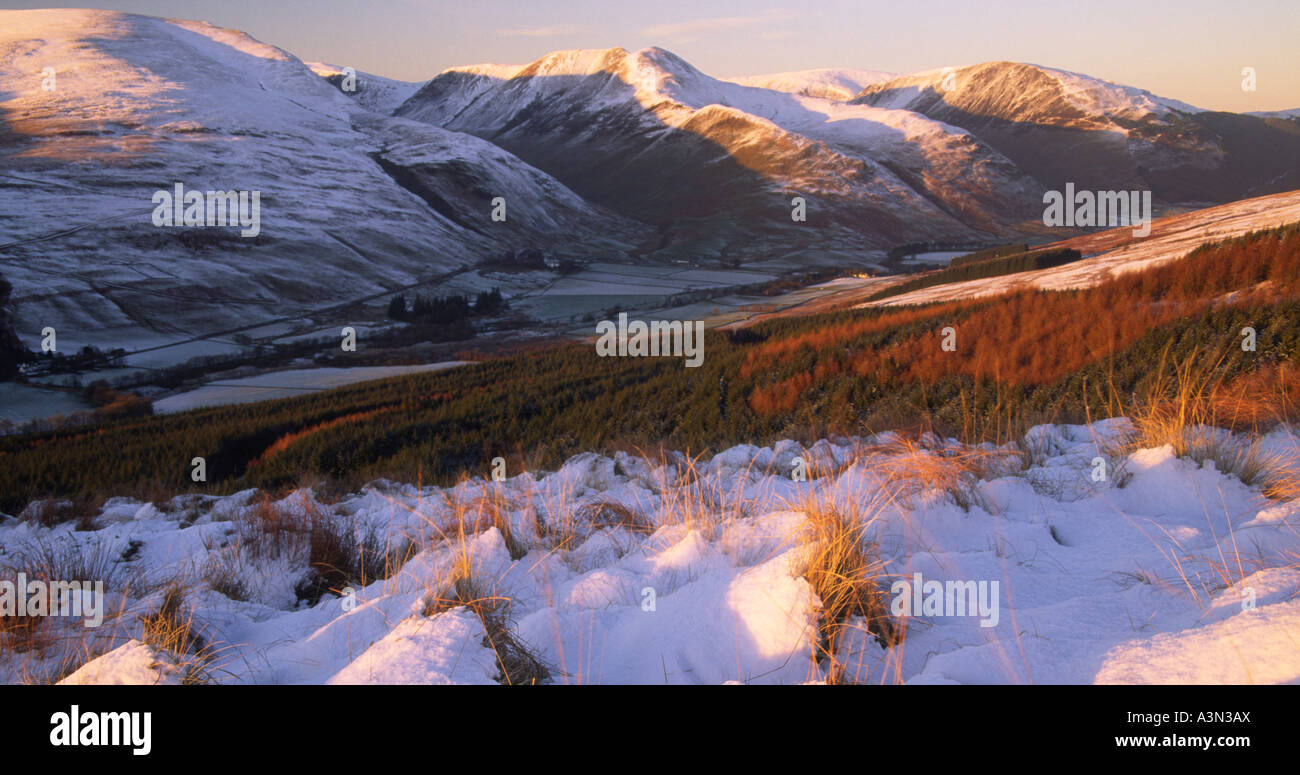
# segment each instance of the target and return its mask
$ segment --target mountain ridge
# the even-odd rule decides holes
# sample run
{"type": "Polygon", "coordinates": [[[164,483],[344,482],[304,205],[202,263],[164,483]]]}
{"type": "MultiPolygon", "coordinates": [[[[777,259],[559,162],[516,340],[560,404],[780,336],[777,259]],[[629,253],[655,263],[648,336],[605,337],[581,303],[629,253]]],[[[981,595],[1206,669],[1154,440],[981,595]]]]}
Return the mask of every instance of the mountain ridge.
{"type": "Polygon", "coordinates": [[[557,246],[624,249],[644,239],[645,228],[588,204],[557,181],[492,144],[465,135],[367,110],[287,52],[240,33],[201,23],[103,11],[0,11],[0,151],[6,175],[0,188],[0,211],[24,214],[0,222],[0,270],[12,282],[18,332],[30,345],[46,325],[58,324],[62,350],[87,344],[150,344],[295,314],[410,285],[503,251],[557,246]],[[154,192],[169,191],[179,181],[188,189],[260,190],[262,225],[257,238],[242,239],[230,228],[161,229],[150,223],[154,192]],[[504,223],[491,220],[491,199],[502,195],[517,203],[504,223]],[[42,90],[40,73],[44,62],[58,62],[54,91],[42,90]],[[429,191],[438,191],[444,208],[430,206],[429,191]]]}
{"type": "Polygon", "coordinates": [[[1023,63],[989,63],[951,70],[956,90],[940,95],[946,70],[872,82],[850,102],[818,96],[809,84],[828,83],[848,69],[765,75],[773,89],[712,77],[666,48],[559,50],[522,65],[484,64],[448,68],[420,85],[357,72],[358,91],[344,92],[342,67],[304,62],[283,49],[211,24],[103,10],[0,11],[0,153],[5,165],[0,207],[24,215],[0,223],[0,267],[12,285],[19,334],[27,341],[53,320],[79,332],[68,343],[158,342],[399,290],[505,253],[532,248],[645,260],[701,261],[730,266],[774,258],[796,266],[813,256],[865,262],[899,243],[1043,238],[1042,193],[1066,181],[1109,189],[1152,187],[1160,206],[1185,201],[1211,203],[1300,186],[1300,122],[1200,110],[1130,87],[1023,63]],[[151,195],[178,182],[192,189],[259,190],[266,224],[257,238],[244,240],[221,228],[159,230],[150,223],[151,195]],[[56,88],[46,92],[39,75],[48,62],[58,63],[56,88]],[[497,196],[510,203],[506,222],[489,217],[497,196]],[[1027,95],[1015,77],[1031,79],[1046,100],[1027,95]]]}
{"type": "Polygon", "coordinates": [[[1150,189],[1164,203],[1221,203],[1300,187],[1300,125],[1275,124],[1257,116],[1205,110],[1136,88],[1058,69],[1016,62],[988,62],[963,67],[934,70],[869,85],[851,102],[910,110],[968,130],[1003,153],[1048,189],[1061,190],[1068,181],[1082,187],[1110,190],[1150,189]]]}

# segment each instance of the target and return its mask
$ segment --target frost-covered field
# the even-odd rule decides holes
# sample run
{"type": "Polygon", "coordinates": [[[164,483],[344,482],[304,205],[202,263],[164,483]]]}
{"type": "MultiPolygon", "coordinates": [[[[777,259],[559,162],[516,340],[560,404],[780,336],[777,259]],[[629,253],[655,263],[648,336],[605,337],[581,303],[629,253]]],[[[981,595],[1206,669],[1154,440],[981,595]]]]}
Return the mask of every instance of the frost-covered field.
{"type": "Polygon", "coordinates": [[[905,264],[911,264],[934,265],[945,266],[949,264],[953,258],[969,254],[972,251],[966,250],[964,251],[939,251],[914,254],[903,257],[900,261],[905,264]]]}
{"type": "MultiPolygon", "coordinates": [[[[179,496],[164,507],[114,499],[93,519],[47,527],[15,519],[0,524],[0,567],[78,566],[108,576],[108,615],[97,630],[70,619],[47,619],[39,649],[0,653],[0,681],[45,680],[69,673],[79,682],[364,683],[494,683],[508,675],[559,683],[825,682],[833,665],[855,682],[960,683],[1293,683],[1300,680],[1300,502],[1273,501],[1240,480],[1161,448],[1114,453],[1128,423],[1121,418],[1086,426],[1039,426],[1018,445],[971,448],[926,437],[914,442],[892,434],[864,439],[736,447],[694,463],[681,456],[579,455],[554,472],[439,488],[380,482],[329,503],[302,489],[273,504],[252,490],[227,497],[179,496]],[[969,582],[994,591],[995,607],[981,616],[940,609],[895,619],[894,645],[886,649],[856,614],[844,619],[827,654],[828,624],[811,573],[826,514],[842,515],[858,528],[882,600],[898,614],[895,581],[969,582]],[[365,548],[372,566],[387,555],[391,575],[307,602],[314,577],[307,564],[321,537],[340,527],[344,543],[365,548]],[[791,480],[796,459],[807,461],[808,481],[791,480]],[[1103,481],[1093,479],[1099,457],[1107,464],[1103,481]]],[[[1285,428],[1258,440],[1267,454],[1294,455],[1297,441],[1285,428]]]]}
{"type": "Polygon", "coordinates": [[[12,382],[0,383],[0,420],[7,420],[15,422],[25,422],[42,417],[88,409],[88,405],[75,394],[63,391],[43,389],[35,386],[12,382]]]}
{"type": "Polygon", "coordinates": [[[859,306],[900,306],[1000,294],[1021,288],[1060,290],[1089,287],[1126,273],[1144,270],[1182,257],[1203,244],[1240,236],[1253,231],[1272,228],[1300,220],[1300,192],[1293,191],[1248,199],[1159,219],[1152,224],[1151,235],[1143,239],[1130,238],[1132,227],[1122,227],[1041,247],[1065,246],[1078,248],[1087,258],[1057,267],[935,286],[864,304],[859,306]]]}
{"type": "Polygon", "coordinates": [[[296,396],[309,392],[402,375],[441,370],[467,364],[463,360],[408,366],[340,367],[326,367],[277,371],[251,377],[228,380],[208,384],[191,391],[167,397],[154,402],[154,410],[158,413],[171,413],[203,407],[245,403],[296,396]]]}

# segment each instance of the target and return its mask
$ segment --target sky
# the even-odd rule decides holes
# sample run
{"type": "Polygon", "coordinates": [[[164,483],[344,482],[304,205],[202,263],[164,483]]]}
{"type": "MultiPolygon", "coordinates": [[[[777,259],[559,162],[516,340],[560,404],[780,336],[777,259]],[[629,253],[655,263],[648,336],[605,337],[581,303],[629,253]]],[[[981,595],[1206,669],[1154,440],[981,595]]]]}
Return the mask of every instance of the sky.
{"type": "Polygon", "coordinates": [[[1070,0],[894,0],[825,0],[783,3],[712,0],[459,0],[117,0],[107,3],[40,3],[0,1],[0,8],[94,7],[205,21],[241,30],[309,61],[321,61],[403,80],[424,80],[450,66],[488,62],[523,64],[559,49],[663,46],[712,76],[724,77],[825,67],[854,67],[903,73],[996,60],[1022,61],[1074,71],[1142,88],[1204,108],[1243,111],[1300,108],[1300,0],[1070,0]],[[1243,89],[1244,68],[1253,68],[1255,90],[1243,89]]]}

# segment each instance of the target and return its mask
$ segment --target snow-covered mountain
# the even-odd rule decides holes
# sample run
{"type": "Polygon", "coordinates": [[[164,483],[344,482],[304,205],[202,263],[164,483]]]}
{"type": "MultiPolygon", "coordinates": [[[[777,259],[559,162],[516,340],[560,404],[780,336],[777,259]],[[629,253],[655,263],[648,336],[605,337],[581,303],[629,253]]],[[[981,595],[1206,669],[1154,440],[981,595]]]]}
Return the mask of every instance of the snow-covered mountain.
{"type": "Polygon", "coordinates": [[[952,110],[960,109],[975,115],[1012,121],[1064,127],[1122,129],[1127,125],[1153,116],[1164,117],[1172,112],[1197,113],[1200,109],[1185,103],[1156,96],[1146,91],[1063,70],[1013,62],[989,62],[971,66],[938,69],[876,81],[863,89],[857,101],[878,106],[923,112],[932,107],[937,110],[940,103],[952,110]]]}
{"type": "Polygon", "coordinates": [[[510,249],[532,246],[623,246],[639,240],[644,228],[588,204],[565,186],[501,148],[471,136],[368,111],[291,54],[238,32],[201,23],[91,10],[0,11],[0,213],[0,272],[13,283],[18,332],[33,349],[44,326],[56,326],[62,351],[88,343],[128,346],[249,324],[388,291],[510,249]],[[188,190],[260,192],[260,228],[245,238],[238,227],[183,228],[154,226],[155,192],[172,192],[178,182],[188,190]],[[499,195],[509,202],[507,222],[493,222],[491,200],[499,195]]]}
{"type": "Polygon", "coordinates": [[[421,87],[424,82],[410,82],[391,79],[354,70],[349,74],[344,67],[325,63],[307,62],[313,72],[327,80],[368,110],[379,113],[390,114],[421,87]]]}
{"type": "Polygon", "coordinates": [[[1300,187],[1300,133],[1273,126],[1254,116],[1207,111],[1142,90],[1071,72],[1024,63],[992,62],[928,71],[869,85],[853,103],[913,111],[966,129],[1003,153],[1048,188],[1059,190],[1069,181],[1081,187],[1109,190],[1151,189],[1156,198],[1169,202],[1221,202],[1300,187]]]}
{"type": "Polygon", "coordinates": [[[1211,202],[1300,187],[1300,133],[1295,122],[1204,111],[1136,89],[1030,64],[992,63],[872,82],[851,102],[817,96],[885,77],[873,71],[821,70],[726,81],[712,78],[663,48],[558,51],[527,65],[482,64],[448,69],[421,86],[358,72],[356,91],[343,91],[343,68],[303,62],[284,50],[209,24],[92,10],[0,11],[0,211],[21,216],[0,220],[0,274],[12,282],[18,332],[29,345],[45,325],[59,328],[63,350],[83,344],[143,345],[267,321],[386,293],[524,246],[646,258],[704,257],[737,263],[756,258],[856,255],[908,242],[1005,238],[1041,228],[1042,192],[1065,183],[1108,189],[1151,187],[1163,202],[1211,202]],[[230,226],[191,228],[154,226],[155,195],[180,185],[191,191],[258,192],[261,218],[255,235],[230,226]],[[496,196],[508,202],[508,220],[491,220],[496,196]],[[791,218],[795,196],[806,201],[806,222],[791,218]]]}
{"type": "Polygon", "coordinates": [[[689,243],[689,234],[736,255],[781,241],[807,244],[809,226],[819,227],[817,240],[876,248],[914,239],[971,238],[981,230],[1000,231],[1042,209],[1034,182],[996,151],[967,132],[908,111],[883,109],[746,86],[709,77],[667,50],[650,48],[635,52],[614,48],[554,52],[511,74],[456,70],[437,75],[395,113],[487,139],[551,174],[587,198],[633,218],[664,224],[668,238],[689,243]],[[790,200],[796,194],[808,199],[808,224],[792,223],[790,200]]]}
{"type": "Polygon", "coordinates": [[[1273,118],[1293,120],[1300,120],[1300,108],[1274,111],[1255,111],[1245,114],[1262,118],[1273,118]]]}
{"type": "Polygon", "coordinates": [[[898,74],[882,71],[852,68],[821,68],[807,70],[728,78],[724,80],[742,85],[841,101],[846,101],[855,97],[869,85],[893,79],[898,74]]]}

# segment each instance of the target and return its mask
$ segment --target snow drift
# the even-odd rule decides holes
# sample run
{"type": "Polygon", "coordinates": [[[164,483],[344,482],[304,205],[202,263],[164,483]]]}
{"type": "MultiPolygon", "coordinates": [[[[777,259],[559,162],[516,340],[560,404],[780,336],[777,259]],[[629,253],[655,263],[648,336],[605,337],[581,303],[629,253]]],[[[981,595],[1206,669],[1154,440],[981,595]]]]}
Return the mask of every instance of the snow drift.
{"type": "MultiPolygon", "coordinates": [[[[111,500],[91,522],[47,527],[14,519],[0,526],[0,567],[23,567],[34,556],[77,557],[70,567],[98,566],[109,578],[109,619],[96,631],[56,619],[44,645],[0,658],[2,680],[141,683],[493,683],[510,676],[502,645],[526,650],[551,683],[793,683],[850,680],[865,683],[1286,683],[1300,680],[1300,540],[1298,503],[1275,501],[1208,464],[1175,457],[1169,447],[1114,456],[1112,442],[1128,428],[1121,418],[1084,426],[1039,426],[1017,447],[966,447],[932,438],[911,442],[895,435],[733,448],[693,464],[681,456],[577,455],[557,471],[437,488],[379,481],[334,503],[322,503],[307,489],[266,504],[255,490],[224,497],[182,496],[162,505],[111,500]],[[815,511],[847,514],[880,558],[878,586],[886,600],[895,581],[997,582],[997,626],[942,608],[894,618],[904,635],[890,642],[860,617],[848,617],[834,654],[825,653],[824,604],[810,580],[807,524],[815,511]],[[265,515],[314,512],[330,515],[359,546],[396,559],[385,578],[348,582],[313,601],[302,596],[309,550],[291,541],[272,551],[265,515]],[[155,622],[168,609],[201,646],[178,653],[150,644],[141,618],[155,622]],[[919,476],[975,454],[990,461],[975,474],[919,476]],[[791,479],[795,460],[805,461],[810,479],[791,479]],[[1100,480],[1094,475],[1102,455],[1109,465],[1100,480]],[[260,512],[261,533],[248,532],[260,512]]],[[[1295,455],[1295,437],[1283,428],[1259,440],[1262,449],[1295,455]]]]}

